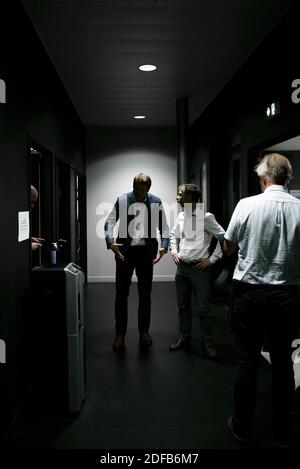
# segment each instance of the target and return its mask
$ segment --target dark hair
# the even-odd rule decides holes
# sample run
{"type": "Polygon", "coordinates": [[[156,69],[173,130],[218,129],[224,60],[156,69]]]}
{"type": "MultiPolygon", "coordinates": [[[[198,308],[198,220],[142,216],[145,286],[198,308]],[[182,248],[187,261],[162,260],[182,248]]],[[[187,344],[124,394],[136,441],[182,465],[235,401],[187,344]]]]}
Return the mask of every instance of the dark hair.
{"type": "Polygon", "coordinates": [[[201,196],[201,190],[197,185],[190,183],[185,183],[187,184],[183,184],[178,187],[178,191],[183,191],[186,193],[191,195],[192,197],[193,202],[197,203],[199,200],[201,196]]]}
{"type": "Polygon", "coordinates": [[[134,188],[136,184],[146,184],[148,190],[150,189],[151,185],[152,182],[150,177],[147,175],[143,173],[138,173],[134,178],[133,182],[133,186],[134,188]]]}

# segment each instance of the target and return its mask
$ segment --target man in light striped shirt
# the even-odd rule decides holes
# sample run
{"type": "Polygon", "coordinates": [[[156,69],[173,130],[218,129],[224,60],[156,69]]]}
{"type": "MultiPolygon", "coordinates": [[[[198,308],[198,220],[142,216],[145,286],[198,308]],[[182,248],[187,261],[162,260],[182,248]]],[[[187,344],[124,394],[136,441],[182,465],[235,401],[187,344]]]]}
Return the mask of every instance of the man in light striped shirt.
{"type": "Polygon", "coordinates": [[[275,441],[278,447],[286,447],[292,442],[292,428],[291,415],[293,394],[295,385],[292,358],[292,341],[297,337],[298,289],[300,282],[300,201],[288,193],[286,186],[292,177],[292,168],[288,159],[278,154],[268,154],[255,169],[260,179],[262,194],[243,199],[237,204],[225,235],[224,246],[224,253],[229,255],[238,249],[238,259],[233,278],[235,294],[233,308],[238,364],[234,389],[234,415],[227,421],[234,438],[242,443],[249,441],[249,432],[252,424],[255,402],[259,359],[265,333],[269,335],[273,378],[272,383],[273,427],[275,441]]]}

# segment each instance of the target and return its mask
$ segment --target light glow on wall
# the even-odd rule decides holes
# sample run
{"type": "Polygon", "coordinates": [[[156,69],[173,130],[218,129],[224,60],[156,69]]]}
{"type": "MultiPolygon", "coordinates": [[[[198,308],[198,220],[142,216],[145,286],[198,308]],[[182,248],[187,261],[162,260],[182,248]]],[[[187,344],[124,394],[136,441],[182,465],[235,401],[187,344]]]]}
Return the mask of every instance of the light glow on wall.
{"type": "MultiPolygon", "coordinates": [[[[90,282],[114,282],[115,276],[115,261],[112,252],[107,250],[105,240],[99,238],[99,232],[104,231],[104,223],[107,216],[109,207],[114,204],[118,196],[133,190],[133,179],[135,175],[141,172],[148,174],[152,180],[150,192],[161,198],[163,203],[171,205],[176,202],[177,184],[177,173],[176,156],[170,152],[152,149],[144,148],[135,148],[109,152],[98,157],[93,156],[93,160],[87,160],[87,206],[88,248],[88,278],[90,282]],[[105,202],[108,210],[102,210],[105,202]]],[[[176,266],[168,253],[155,267],[154,274],[154,280],[173,280],[176,266]]],[[[170,222],[170,226],[174,224],[173,218],[170,222]]]]}

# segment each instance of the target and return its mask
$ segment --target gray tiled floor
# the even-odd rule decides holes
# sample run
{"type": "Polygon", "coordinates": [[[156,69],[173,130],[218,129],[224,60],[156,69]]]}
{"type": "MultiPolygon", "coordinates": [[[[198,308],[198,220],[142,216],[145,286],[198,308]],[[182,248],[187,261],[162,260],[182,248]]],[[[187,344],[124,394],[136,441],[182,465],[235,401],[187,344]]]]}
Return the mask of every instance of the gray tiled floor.
{"type": "MultiPolygon", "coordinates": [[[[112,449],[117,448],[171,448],[176,449],[203,448],[237,448],[226,427],[226,421],[231,412],[232,388],[235,366],[233,339],[228,330],[226,308],[221,305],[212,305],[215,328],[215,340],[222,358],[218,361],[209,361],[203,356],[200,344],[200,326],[195,317],[193,327],[192,350],[170,353],[167,345],[177,337],[177,315],[173,283],[153,283],[152,319],[151,332],[154,341],[152,347],[146,350],[139,348],[136,311],[137,295],[136,285],[133,285],[129,301],[129,322],[125,353],[121,355],[114,353],[111,348],[114,326],[113,308],[114,298],[114,284],[90,284],[87,288],[87,319],[86,328],[87,348],[87,398],[79,416],[75,417],[68,416],[57,418],[41,415],[34,418],[27,416],[17,435],[15,446],[23,447],[78,448],[112,449]]],[[[269,400],[270,370],[263,361],[259,384],[259,398],[257,408],[257,434],[266,440],[270,439],[270,405],[269,400]]]]}

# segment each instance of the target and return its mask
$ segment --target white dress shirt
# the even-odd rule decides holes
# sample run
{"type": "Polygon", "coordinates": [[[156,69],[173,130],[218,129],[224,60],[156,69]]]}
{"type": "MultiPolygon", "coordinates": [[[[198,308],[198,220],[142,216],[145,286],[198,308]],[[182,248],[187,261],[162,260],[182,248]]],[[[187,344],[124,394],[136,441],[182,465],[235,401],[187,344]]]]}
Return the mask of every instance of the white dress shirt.
{"type": "Polygon", "coordinates": [[[223,256],[219,241],[214,251],[210,257],[209,254],[209,247],[213,236],[217,237],[225,232],[223,228],[217,222],[213,214],[208,212],[204,213],[196,209],[191,215],[184,211],[179,213],[174,226],[170,234],[170,247],[171,253],[179,253],[180,258],[183,262],[190,263],[198,260],[202,258],[209,258],[210,262],[214,263],[223,256]],[[196,226],[196,230],[194,232],[190,230],[192,223],[196,226]],[[194,220],[190,219],[194,216],[194,220]]]}
{"type": "Polygon", "coordinates": [[[239,281],[254,284],[280,284],[295,285],[300,284],[300,201],[294,197],[281,185],[271,185],[261,194],[243,199],[237,204],[225,235],[225,239],[239,246],[238,259],[233,278],[239,281]]]}
{"type": "Polygon", "coordinates": [[[130,244],[131,248],[133,246],[144,246],[146,245],[145,241],[142,237],[141,232],[142,227],[145,227],[145,221],[147,217],[148,211],[146,204],[147,199],[147,195],[144,200],[140,202],[135,201],[135,206],[140,208],[143,209],[139,215],[139,222],[137,223],[133,220],[134,226],[131,243],[130,244]]]}

